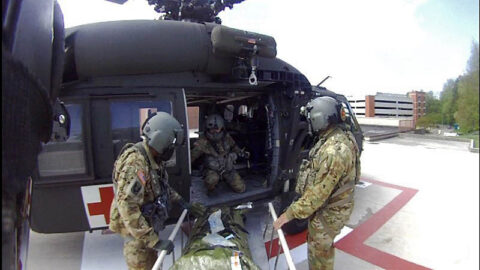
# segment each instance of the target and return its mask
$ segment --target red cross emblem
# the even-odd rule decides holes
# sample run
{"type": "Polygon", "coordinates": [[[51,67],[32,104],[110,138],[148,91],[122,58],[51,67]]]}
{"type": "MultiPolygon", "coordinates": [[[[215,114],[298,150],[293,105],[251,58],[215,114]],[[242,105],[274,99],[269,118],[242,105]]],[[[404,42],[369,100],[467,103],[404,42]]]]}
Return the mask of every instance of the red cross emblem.
{"type": "Polygon", "coordinates": [[[110,212],[111,204],[113,200],[114,196],[113,187],[111,186],[109,187],[105,187],[99,188],[100,196],[100,202],[90,203],[87,204],[89,213],[90,216],[99,215],[104,215],[107,224],[109,224],[110,220],[110,212]]]}

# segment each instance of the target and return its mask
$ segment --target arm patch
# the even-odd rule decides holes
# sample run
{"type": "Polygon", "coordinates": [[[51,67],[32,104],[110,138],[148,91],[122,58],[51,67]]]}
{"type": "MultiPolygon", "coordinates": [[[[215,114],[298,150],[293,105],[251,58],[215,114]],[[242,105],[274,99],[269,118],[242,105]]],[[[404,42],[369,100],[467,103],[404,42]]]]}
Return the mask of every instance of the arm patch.
{"type": "Polygon", "coordinates": [[[144,172],[142,170],[138,170],[137,172],[137,176],[143,186],[145,185],[146,181],[144,172]]]}
{"type": "Polygon", "coordinates": [[[139,193],[143,188],[142,184],[138,181],[135,181],[131,188],[131,193],[135,195],[138,195],[139,193]]]}

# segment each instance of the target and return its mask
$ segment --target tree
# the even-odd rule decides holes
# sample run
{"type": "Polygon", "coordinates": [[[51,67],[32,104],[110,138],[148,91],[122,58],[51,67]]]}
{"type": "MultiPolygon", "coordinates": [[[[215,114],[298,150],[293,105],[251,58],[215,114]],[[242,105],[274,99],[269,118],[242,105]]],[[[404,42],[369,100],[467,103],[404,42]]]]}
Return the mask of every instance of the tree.
{"type": "Polygon", "coordinates": [[[441,112],[443,119],[442,124],[452,125],[455,123],[454,114],[457,110],[458,88],[458,84],[460,77],[455,80],[450,79],[445,83],[442,91],[440,97],[441,108],[441,112]]]}
{"type": "Polygon", "coordinates": [[[419,118],[416,122],[416,126],[419,127],[425,127],[423,128],[430,127],[435,127],[439,124],[441,124],[442,118],[442,117],[441,113],[437,112],[433,112],[435,113],[428,113],[425,115],[419,118]]]}
{"type": "Polygon", "coordinates": [[[479,44],[474,42],[472,45],[471,55],[467,63],[466,74],[459,79],[458,86],[458,94],[457,107],[458,109],[455,114],[455,119],[459,124],[461,131],[466,132],[470,132],[475,130],[479,130],[479,70],[479,44]]]}
{"type": "Polygon", "coordinates": [[[440,113],[441,111],[441,104],[439,99],[435,98],[433,91],[428,91],[425,96],[425,100],[426,114],[433,113],[440,113]]]}
{"type": "Polygon", "coordinates": [[[434,96],[433,91],[426,92],[425,99],[426,115],[423,116],[418,119],[417,118],[416,125],[418,127],[435,127],[440,124],[442,123],[442,115],[441,113],[442,105],[439,99],[438,99],[434,96]]]}

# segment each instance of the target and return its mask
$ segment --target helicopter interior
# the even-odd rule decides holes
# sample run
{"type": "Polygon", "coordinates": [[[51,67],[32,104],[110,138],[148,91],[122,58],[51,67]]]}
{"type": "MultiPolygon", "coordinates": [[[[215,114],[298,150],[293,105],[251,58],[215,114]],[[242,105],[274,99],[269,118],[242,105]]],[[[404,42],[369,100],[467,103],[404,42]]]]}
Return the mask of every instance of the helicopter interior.
{"type": "Polygon", "coordinates": [[[191,201],[200,202],[208,206],[223,204],[231,205],[260,197],[268,192],[267,177],[270,168],[266,147],[268,138],[267,134],[268,126],[267,115],[265,106],[267,98],[263,93],[246,93],[240,94],[236,91],[235,94],[230,93],[214,94],[193,94],[187,95],[187,102],[189,109],[190,143],[191,148],[205,130],[205,119],[212,114],[219,114],[224,118],[225,129],[235,141],[240,148],[250,153],[249,159],[238,158],[235,163],[235,168],[246,184],[246,191],[242,193],[235,193],[224,180],[220,180],[213,194],[208,195],[203,178],[204,166],[202,157],[195,161],[192,165],[191,189],[190,193],[191,201]],[[194,128],[198,126],[198,132],[194,128]],[[197,115],[199,117],[191,117],[197,115]]]}

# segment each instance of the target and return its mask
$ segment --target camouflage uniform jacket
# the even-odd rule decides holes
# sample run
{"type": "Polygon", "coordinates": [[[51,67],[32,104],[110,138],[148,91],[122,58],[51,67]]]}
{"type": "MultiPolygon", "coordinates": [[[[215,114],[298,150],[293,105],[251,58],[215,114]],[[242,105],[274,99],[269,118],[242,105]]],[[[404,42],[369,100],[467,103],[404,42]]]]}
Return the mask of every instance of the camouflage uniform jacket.
{"type": "Polygon", "coordinates": [[[140,206],[155,201],[153,200],[166,190],[161,190],[161,184],[157,181],[164,181],[171,202],[179,201],[182,197],[168,185],[168,177],[165,169],[162,164],[157,164],[149,151],[145,141],[141,144],[146,151],[147,158],[135,147],[131,146],[123,151],[115,162],[112,177],[114,186],[115,196],[111,208],[109,229],[126,237],[130,237],[144,241],[148,247],[152,247],[158,242],[159,238],[153,229],[142,215],[140,206]],[[158,171],[159,177],[156,176],[158,171]]]}
{"type": "Polygon", "coordinates": [[[327,212],[327,215],[332,213],[330,211],[338,212],[343,208],[348,208],[353,207],[353,194],[354,184],[360,173],[359,162],[356,161],[359,159],[358,147],[352,133],[348,131],[346,133],[336,126],[327,130],[313,148],[309,151],[309,160],[303,160],[297,181],[296,192],[302,196],[296,201],[286,210],[286,214],[289,219],[295,218],[302,219],[309,217],[316,212],[321,209],[327,212]]]}
{"type": "Polygon", "coordinates": [[[212,157],[217,158],[222,160],[226,160],[229,153],[234,153],[239,154],[243,152],[236,144],[232,137],[227,133],[226,133],[223,139],[217,142],[212,142],[204,136],[200,136],[198,140],[194,144],[194,146],[191,152],[191,161],[192,163],[200,157],[204,155],[208,157],[212,157]]]}

